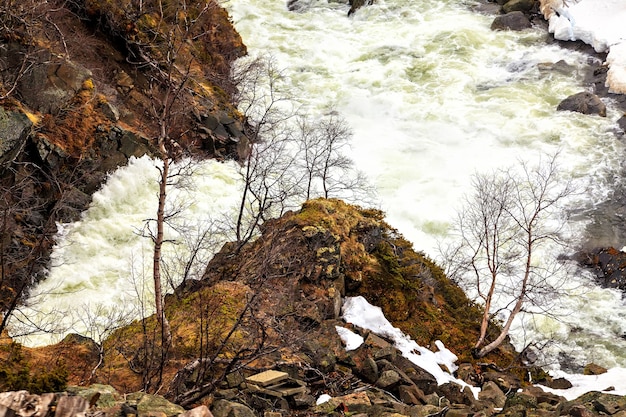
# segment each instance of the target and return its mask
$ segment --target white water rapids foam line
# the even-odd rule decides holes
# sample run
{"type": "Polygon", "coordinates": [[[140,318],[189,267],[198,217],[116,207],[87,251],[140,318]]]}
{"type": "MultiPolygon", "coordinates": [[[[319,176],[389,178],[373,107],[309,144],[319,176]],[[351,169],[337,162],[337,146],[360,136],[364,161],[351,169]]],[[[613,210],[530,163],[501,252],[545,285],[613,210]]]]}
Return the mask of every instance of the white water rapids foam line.
{"type": "MultiPolygon", "coordinates": [[[[269,52],[287,75],[288,87],[304,107],[313,113],[336,109],[349,123],[354,132],[352,156],[376,186],[389,222],[413,242],[416,248],[435,258],[437,243],[444,239],[474,172],[515,165],[520,157],[534,163],[542,155],[559,150],[561,167],[590,192],[581,206],[591,206],[603,199],[618,174],[623,147],[612,134],[619,113],[609,106],[608,118],[554,111],[560,100],[581,90],[581,76],[589,57],[544,43],[545,35],[540,29],[523,32],[492,32],[489,27],[493,17],[476,14],[466,9],[464,2],[432,0],[417,3],[407,0],[381,0],[347,18],[347,4],[312,0],[300,0],[306,7],[298,13],[288,11],[284,0],[232,0],[226,5],[252,56],[269,52]],[[562,59],[571,70],[550,69],[562,59]]],[[[54,268],[46,285],[59,285],[78,291],[73,300],[96,302],[102,297],[115,303],[129,288],[129,256],[136,244],[134,232],[144,218],[152,216],[156,192],[143,190],[157,185],[135,185],[140,178],[156,175],[154,167],[144,162],[119,170],[120,184],[110,179],[101,197],[95,197],[93,206],[80,223],[70,226],[66,239],[77,241],[84,231],[84,240],[97,242],[92,248],[81,242],[77,253],[72,252],[75,245],[60,246],[54,256],[64,265],[54,268]],[[121,215],[116,200],[127,199],[132,216],[121,215]],[[126,170],[137,168],[137,174],[125,175],[126,170]],[[110,211],[96,217],[89,212],[110,211]]],[[[581,362],[593,360],[607,366],[626,365],[626,343],[619,337],[626,332],[623,303],[617,293],[593,287],[573,293],[565,301],[567,321],[539,318],[519,322],[513,334],[518,347],[531,340],[557,339],[581,362]]],[[[204,176],[220,183],[211,191],[195,194],[192,200],[206,204],[205,212],[225,210],[217,196],[237,194],[232,172],[218,164],[208,165],[204,176]]],[[[574,288],[586,278],[574,275],[568,278],[574,288]]],[[[58,300],[48,296],[43,307],[53,308],[58,300]]]]}

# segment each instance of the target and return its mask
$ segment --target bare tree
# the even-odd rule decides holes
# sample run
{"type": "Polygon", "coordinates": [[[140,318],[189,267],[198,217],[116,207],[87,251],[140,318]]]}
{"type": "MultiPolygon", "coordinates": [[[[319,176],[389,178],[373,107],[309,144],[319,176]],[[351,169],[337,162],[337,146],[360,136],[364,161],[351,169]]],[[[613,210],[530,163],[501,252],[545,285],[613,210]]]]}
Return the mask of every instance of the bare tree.
{"type": "Polygon", "coordinates": [[[560,178],[555,154],[533,168],[522,162],[520,175],[511,170],[498,170],[490,174],[476,174],[473,178],[474,193],[466,199],[465,205],[458,215],[455,229],[458,245],[451,248],[444,256],[449,275],[453,279],[466,282],[466,286],[484,305],[479,337],[471,352],[477,358],[483,357],[496,348],[504,341],[516,316],[523,311],[529,311],[531,307],[539,308],[551,298],[556,296],[562,283],[558,280],[556,272],[563,266],[556,261],[540,262],[538,258],[541,251],[551,244],[564,245],[560,230],[564,225],[562,205],[575,191],[570,181],[560,178]],[[492,340],[488,340],[488,329],[491,319],[502,313],[505,318],[499,334],[492,340]]]}
{"type": "Polygon", "coordinates": [[[98,353],[98,361],[90,373],[88,380],[82,382],[87,384],[92,383],[95,379],[97,370],[103,365],[106,352],[104,341],[117,330],[131,323],[136,314],[132,305],[120,308],[117,306],[107,306],[101,303],[94,305],[90,305],[86,304],[82,305],[78,312],[77,323],[81,323],[78,331],[82,334],[90,338],[94,343],[98,353]]]}
{"type": "Polygon", "coordinates": [[[330,198],[340,198],[355,203],[369,203],[373,200],[374,192],[363,173],[355,168],[354,161],[345,154],[349,148],[353,134],[346,120],[341,117],[336,111],[331,111],[313,122],[310,117],[301,116],[298,120],[296,135],[300,145],[299,152],[300,167],[304,172],[304,196],[306,200],[317,197],[330,198]]]}

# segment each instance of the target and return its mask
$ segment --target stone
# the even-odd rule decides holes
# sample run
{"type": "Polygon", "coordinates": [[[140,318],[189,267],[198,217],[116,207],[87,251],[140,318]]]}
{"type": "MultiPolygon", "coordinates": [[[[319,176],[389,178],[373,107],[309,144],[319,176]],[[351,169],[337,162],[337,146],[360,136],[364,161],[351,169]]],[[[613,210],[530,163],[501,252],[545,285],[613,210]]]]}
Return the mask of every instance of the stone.
{"type": "Polygon", "coordinates": [[[2,405],[0,403],[0,417],[15,417],[15,410],[12,409],[7,407],[8,406],[2,405]]]}
{"type": "Polygon", "coordinates": [[[611,415],[615,414],[621,410],[626,409],[626,398],[610,394],[601,394],[593,403],[595,409],[600,412],[611,415]]]}
{"type": "Polygon", "coordinates": [[[594,413],[583,405],[577,405],[572,407],[569,411],[569,415],[573,417],[593,417],[594,413]]]}
{"type": "Polygon", "coordinates": [[[350,356],[355,363],[354,372],[365,381],[369,383],[375,383],[379,376],[379,370],[376,362],[369,354],[369,349],[362,347],[360,347],[353,351],[350,356]]]}
{"type": "Polygon", "coordinates": [[[22,101],[31,108],[40,112],[54,114],[67,105],[77,92],[81,90],[84,84],[92,75],[89,70],[68,60],[59,60],[52,57],[49,52],[42,52],[36,60],[41,61],[36,65],[21,78],[18,84],[18,90],[22,101]]]}
{"type": "Polygon", "coordinates": [[[279,382],[285,380],[289,378],[289,374],[285,372],[273,370],[269,370],[251,376],[246,378],[246,382],[265,387],[279,382]]]}
{"type": "Polygon", "coordinates": [[[569,111],[578,112],[584,114],[597,114],[603,117],[606,117],[606,106],[597,95],[587,92],[582,92],[570,96],[563,100],[557,107],[557,111],[569,111]]]}
{"type": "Polygon", "coordinates": [[[525,16],[523,12],[519,11],[513,11],[496,17],[492,23],[491,30],[508,30],[519,31],[533,27],[530,20],[525,16]]]}
{"type": "Polygon", "coordinates": [[[512,392],[516,391],[521,388],[521,382],[518,377],[514,376],[514,375],[502,372],[488,371],[483,374],[484,381],[491,381],[495,382],[502,391],[507,395],[512,392]]]}
{"type": "Polygon", "coordinates": [[[398,372],[390,369],[390,370],[383,371],[378,379],[375,384],[376,386],[386,390],[391,390],[400,382],[401,378],[398,372]]]}
{"type": "Polygon", "coordinates": [[[470,417],[474,415],[474,411],[469,407],[459,406],[453,406],[448,409],[448,410],[445,415],[447,417],[470,417]]]}
{"type": "Polygon", "coordinates": [[[525,410],[532,409],[536,409],[538,404],[537,398],[530,394],[526,393],[518,392],[514,392],[508,396],[505,404],[505,408],[512,408],[516,406],[522,406],[525,410]]]}
{"type": "Polygon", "coordinates": [[[488,381],[484,383],[480,393],[479,392],[478,399],[481,401],[485,401],[491,403],[496,408],[503,408],[506,402],[506,396],[494,381],[488,381]]]}
{"type": "Polygon", "coordinates": [[[217,400],[213,405],[211,411],[214,417],[256,417],[253,411],[248,407],[242,404],[225,400],[217,400]]]}
{"type": "Polygon", "coordinates": [[[479,378],[477,373],[474,367],[471,363],[460,363],[456,372],[457,378],[471,385],[476,386],[478,385],[479,378]]]}
{"type": "Polygon", "coordinates": [[[349,412],[362,412],[372,406],[369,396],[366,392],[361,391],[354,393],[332,398],[328,401],[317,406],[316,410],[323,413],[329,413],[333,411],[342,404],[349,412]]]}
{"type": "Polygon", "coordinates": [[[515,11],[528,12],[532,10],[535,4],[535,0],[508,0],[502,7],[503,12],[506,13],[514,12],[515,11]]]}
{"type": "Polygon", "coordinates": [[[213,417],[213,415],[209,409],[204,405],[202,405],[197,407],[190,410],[188,410],[178,415],[180,416],[177,417],[213,417]]]}
{"type": "Polygon", "coordinates": [[[89,407],[89,402],[85,398],[78,396],[70,396],[64,395],[59,397],[57,403],[55,412],[54,417],[84,417],[86,412],[89,407]]]}
{"type": "Polygon", "coordinates": [[[398,388],[398,395],[401,401],[406,404],[413,405],[417,405],[426,404],[427,402],[423,392],[415,385],[400,385],[398,388]]]}
{"type": "Polygon", "coordinates": [[[461,404],[470,406],[474,404],[475,400],[474,394],[472,392],[468,387],[463,387],[455,383],[449,382],[438,386],[436,392],[441,396],[446,398],[453,404],[461,404]]]}
{"type": "Polygon", "coordinates": [[[157,411],[162,412],[168,417],[177,415],[186,411],[183,408],[166,400],[163,396],[155,395],[143,394],[137,403],[137,408],[138,416],[141,417],[145,416],[147,417],[153,415],[150,413],[157,411]]]}
{"type": "Polygon", "coordinates": [[[599,365],[592,363],[585,365],[583,372],[584,375],[600,375],[605,373],[608,371],[607,368],[605,368],[599,365]]]}
{"type": "Polygon", "coordinates": [[[27,139],[32,132],[33,124],[25,114],[20,112],[7,111],[0,106],[0,164],[3,164],[14,159],[23,148],[27,139]]]}
{"type": "Polygon", "coordinates": [[[557,379],[548,380],[544,382],[542,382],[542,384],[550,388],[557,389],[568,389],[573,387],[571,386],[573,386],[571,382],[564,378],[555,378],[557,379]]]}
{"type": "Polygon", "coordinates": [[[244,376],[239,372],[232,372],[227,375],[226,374],[226,379],[227,383],[230,388],[236,388],[240,386],[245,380],[244,376]]]}
{"type": "Polygon", "coordinates": [[[348,12],[348,16],[350,16],[356,12],[356,11],[362,7],[374,4],[374,0],[349,0],[350,8],[348,12]]]}

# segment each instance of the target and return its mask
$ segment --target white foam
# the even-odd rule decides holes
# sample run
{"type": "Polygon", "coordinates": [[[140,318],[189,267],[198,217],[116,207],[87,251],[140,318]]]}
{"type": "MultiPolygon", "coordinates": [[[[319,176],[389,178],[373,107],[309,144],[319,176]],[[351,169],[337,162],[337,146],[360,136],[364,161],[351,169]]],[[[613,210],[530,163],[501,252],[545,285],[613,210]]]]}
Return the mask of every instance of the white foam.
{"type": "Polygon", "coordinates": [[[585,0],[573,1],[551,0],[542,0],[542,8],[545,16],[549,21],[549,30],[556,39],[570,41],[580,40],[592,46],[596,52],[608,52],[606,63],[609,67],[606,83],[612,93],[626,94],[626,24],[626,3],[621,0],[585,0]]]}

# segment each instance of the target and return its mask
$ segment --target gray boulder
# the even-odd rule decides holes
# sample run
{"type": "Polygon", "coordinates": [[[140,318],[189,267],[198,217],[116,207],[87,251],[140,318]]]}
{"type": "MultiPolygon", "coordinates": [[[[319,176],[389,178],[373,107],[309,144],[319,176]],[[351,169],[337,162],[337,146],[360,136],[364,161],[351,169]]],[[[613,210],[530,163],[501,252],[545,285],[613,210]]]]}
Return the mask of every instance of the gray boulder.
{"type": "Polygon", "coordinates": [[[516,11],[527,12],[531,11],[535,5],[535,0],[510,0],[503,5],[502,9],[504,13],[508,13],[516,11]]]}
{"type": "Polygon", "coordinates": [[[606,117],[606,106],[597,95],[587,92],[582,92],[570,96],[565,99],[558,105],[557,110],[560,111],[572,111],[587,114],[597,114],[603,117],[606,117]]]}
{"type": "Polygon", "coordinates": [[[492,23],[491,30],[510,30],[519,31],[533,27],[530,21],[523,12],[519,11],[513,11],[496,17],[492,23]]]}
{"type": "Polygon", "coordinates": [[[11,111],[7,111],[0,106],[0,164],[13,160],[22,149],[32,131],[33,124],[30,120],[24,113],[11,111]]]}

